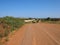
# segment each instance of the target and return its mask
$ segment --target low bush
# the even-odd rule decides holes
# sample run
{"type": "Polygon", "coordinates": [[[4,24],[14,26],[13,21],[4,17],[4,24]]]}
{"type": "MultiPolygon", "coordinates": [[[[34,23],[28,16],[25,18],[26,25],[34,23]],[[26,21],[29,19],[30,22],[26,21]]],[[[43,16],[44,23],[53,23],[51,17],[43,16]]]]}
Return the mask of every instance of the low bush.
{"type": "Polygon", "coordinates": [[[0,18],[0,28],[1,30],[0,31],[1,31],[3,32],[1,32],[0,33],[1,33],[0,36],[0,37],[4,37],[8,36],[9,33],[17,29],[23,25],[24,24],[24,20],[20,18],[16,18],[7,16],[6,17],[0,18]],[[3,29],[4,30],[1,29],[2,27],[3,29]]]}

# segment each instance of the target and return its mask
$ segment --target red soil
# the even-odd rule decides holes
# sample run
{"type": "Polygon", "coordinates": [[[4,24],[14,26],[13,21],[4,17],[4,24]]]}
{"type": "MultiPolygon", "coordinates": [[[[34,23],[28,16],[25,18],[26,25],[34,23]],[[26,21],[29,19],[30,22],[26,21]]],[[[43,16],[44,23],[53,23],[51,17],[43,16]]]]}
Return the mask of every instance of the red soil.
{"type": "Polygon", "coordinates": [[[13,33],[13,35],[9,35],[9,41],[5,44],[8,45],[60,45],[60,24],[54,24],[42,23],[39,23],[35,24],[27,24],[25,25],[16,32],[13,33]]]}

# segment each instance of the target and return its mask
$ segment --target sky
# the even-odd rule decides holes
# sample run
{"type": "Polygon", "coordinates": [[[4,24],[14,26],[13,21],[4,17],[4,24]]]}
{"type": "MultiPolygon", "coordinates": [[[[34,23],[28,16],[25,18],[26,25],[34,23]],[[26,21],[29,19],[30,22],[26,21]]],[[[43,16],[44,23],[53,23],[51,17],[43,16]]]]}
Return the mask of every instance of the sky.
{"type": "Polygon", "coordinates": [[[0,0],[0,17],[8,16],[19,17],[27,17],[40,18],[52,17],[53,18],[60,18],[60,0],[0,0]]]}

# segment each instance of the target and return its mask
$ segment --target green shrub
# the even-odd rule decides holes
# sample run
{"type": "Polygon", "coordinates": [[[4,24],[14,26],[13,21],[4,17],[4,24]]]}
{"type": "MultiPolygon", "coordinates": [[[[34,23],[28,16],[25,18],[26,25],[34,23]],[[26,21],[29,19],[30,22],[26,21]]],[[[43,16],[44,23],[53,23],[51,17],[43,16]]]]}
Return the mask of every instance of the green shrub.
{"type": "MultiPolygon", "coordinates": [[[[5,30],[4,35],[5,37],[8,36],[9,33],[17,29],[23,25],[24,24],[24,20],[20,18],[16,18],[7,16],[6,17],[0,18],[0,26],[2,24],[3,29],[5,30]]],[[[2,34],[0,34],[0,37],[2,37],[2,34]]]]}

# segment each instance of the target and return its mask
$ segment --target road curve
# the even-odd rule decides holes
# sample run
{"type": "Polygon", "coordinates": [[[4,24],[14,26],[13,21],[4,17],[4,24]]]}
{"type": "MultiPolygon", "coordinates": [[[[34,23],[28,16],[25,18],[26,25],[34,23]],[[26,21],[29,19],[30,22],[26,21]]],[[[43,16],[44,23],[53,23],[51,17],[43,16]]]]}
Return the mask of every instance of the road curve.
{"type": "Polygon", "coordinates": [[[16,32],[11,36],[9,36],[9,41],[5,44],[8,45],[60,45],[60,25],[56,24],[52,24],[44,23],[36,23],[32,24],[27,24],[25,25],[16,32]]]}

